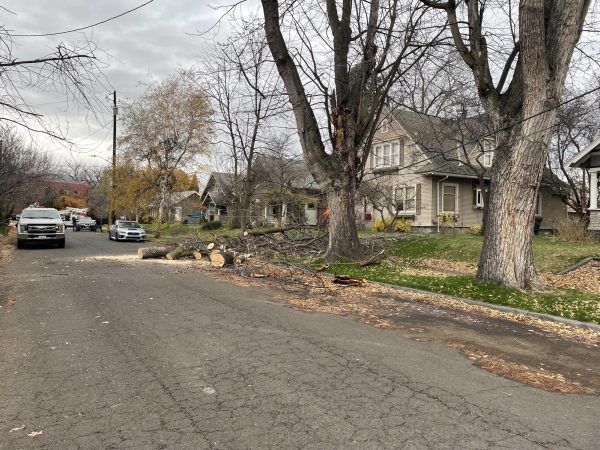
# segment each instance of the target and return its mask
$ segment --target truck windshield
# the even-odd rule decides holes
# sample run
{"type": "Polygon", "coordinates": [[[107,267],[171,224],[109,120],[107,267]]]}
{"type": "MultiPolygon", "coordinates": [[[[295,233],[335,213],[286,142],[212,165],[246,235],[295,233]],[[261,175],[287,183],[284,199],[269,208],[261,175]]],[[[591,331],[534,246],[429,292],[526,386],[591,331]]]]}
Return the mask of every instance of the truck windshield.
{"type": "Polygon", "coordinates": [[[59,215],[58,211],[49,209],[30,209],[22,211],[21,218],[33,218],[54,219],[60,219],[60,215],[59,215]]]}

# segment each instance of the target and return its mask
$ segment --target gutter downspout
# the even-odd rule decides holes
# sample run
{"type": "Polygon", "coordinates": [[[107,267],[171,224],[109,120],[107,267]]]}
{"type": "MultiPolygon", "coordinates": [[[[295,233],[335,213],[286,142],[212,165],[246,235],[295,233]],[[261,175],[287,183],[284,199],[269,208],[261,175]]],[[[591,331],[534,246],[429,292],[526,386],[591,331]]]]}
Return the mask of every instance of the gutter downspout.
{"type": "Polygon", "coordinates": [[[440,187],[441,183],[449,178],[449,175],[448,175],[438,180],[437,185],[437,200],[436,205],[437,225],[437,233],[440,233],[440,221],[439,217],[440,209],[440,196],[441,198],[440,187]]]}

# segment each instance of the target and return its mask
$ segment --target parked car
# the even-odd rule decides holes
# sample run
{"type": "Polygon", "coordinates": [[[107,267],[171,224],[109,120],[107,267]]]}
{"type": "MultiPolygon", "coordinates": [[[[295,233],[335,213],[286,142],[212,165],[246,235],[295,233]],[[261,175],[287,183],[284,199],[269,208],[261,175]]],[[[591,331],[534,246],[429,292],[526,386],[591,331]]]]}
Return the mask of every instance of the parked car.
{"type": "Polygon", "coordinates": [[[146,232],[137,221],[118,220],[109,228],[109,239],[118,241],[127,240],[131,240],[144,242],[146,239],[146,232]]]}
{"type": "Polygon", "coordinates": [[[76,230],[74,231],[87,230],[95,232],[96,230],[96,224],[95,220],[89,217],[85,216],[79,216],[77,222],[76,230]]]}
{"type": "Polygon", "coordinates": [[[65,248],[65,227],[57,210],[53,208],[27,208],[22,211],[17,226],[17,248],[23,248],[27,243],[54,242],[61,248],[65,248]]]}

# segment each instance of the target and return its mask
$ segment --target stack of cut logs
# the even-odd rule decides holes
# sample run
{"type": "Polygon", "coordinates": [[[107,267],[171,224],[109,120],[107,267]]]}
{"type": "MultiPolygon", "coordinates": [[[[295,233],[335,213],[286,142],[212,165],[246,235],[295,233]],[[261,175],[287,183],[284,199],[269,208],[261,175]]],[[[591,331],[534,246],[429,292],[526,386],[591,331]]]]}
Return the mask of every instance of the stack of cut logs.
{"type": "Polygon", "coordinates": [[[232,264],[245,262],[252,255],[248,254],[243,254],[227,249],[222,246],[215,248],[217,246],[213,243],[210,243],[203,248],[185,248],[181,246],[174,248],[164,247],[147,247],[138,249],[138,256],[140,259],[161,258],[165,258],[168,260],[177,260],[183,258],[193,258],[197,260],[208,260],[214,267],[221,267],[232,264]]]}

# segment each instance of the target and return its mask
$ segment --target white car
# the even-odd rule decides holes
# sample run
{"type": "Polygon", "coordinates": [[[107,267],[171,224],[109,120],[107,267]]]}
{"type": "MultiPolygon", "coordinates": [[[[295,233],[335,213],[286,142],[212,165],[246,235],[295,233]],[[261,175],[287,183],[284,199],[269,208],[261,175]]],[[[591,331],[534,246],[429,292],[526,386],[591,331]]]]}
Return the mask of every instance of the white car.
{"type": "Polygon", "coordinates": [[[145,242],[146,238],[146,232],[137,221],[117,220],[109,229],[109,240],[124,241],[129,240],[145,242]]]}
{"type": "Polygon", "coordinates": [[[27,243],[54,242],[61,248],[65,248],[65,227],[58,211],[53,208],[25,208],[21,214],[17,226],[17,248],[23,248],[27,243]]]}

